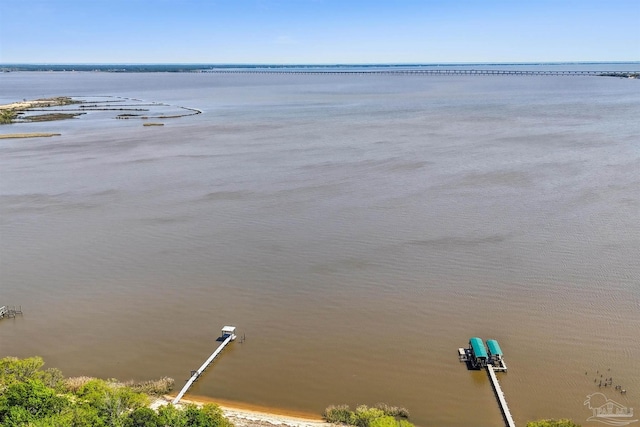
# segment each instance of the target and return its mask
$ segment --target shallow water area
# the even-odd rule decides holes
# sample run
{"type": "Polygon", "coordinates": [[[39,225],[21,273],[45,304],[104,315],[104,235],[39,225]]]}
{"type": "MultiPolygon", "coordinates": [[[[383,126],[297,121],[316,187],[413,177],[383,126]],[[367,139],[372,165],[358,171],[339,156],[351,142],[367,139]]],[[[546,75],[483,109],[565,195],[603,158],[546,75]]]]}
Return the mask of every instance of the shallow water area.
{"type": "Polygon", "coordinates": [[[586,396],[599,390],[626,407],[640,408],[640,263],[640,124],[640,87],[636,80],[599,77],[571,77],[346,75],[42,73],[0,74],[0,103],[47,96],[122,97],[201,110],[203,114],[164,120],[164,127],[143,127],[142,120],[116,120],[111,112],[93,112],[68,121],[14,124],[0,132],[60,132],[61,137],[0,142],[0,304],[23,305],[24,316],[0,321],[1,355],[40,356],[66,374],[138,379],[172,376],[178,387],[214,351],[221,326],[232,323],[247,340],[233,343],[193,387],[191,394],[261,406],[316,413],[331,404],[387,403],[408,408],[418,426],[496,426],[503,422],[486,373],[467,371],[455,354],[473,336],[499,340],[510,372],[497,375],[518,426],[537,418],[568,417],[588,427],[586,396]],[[628,394],[599,388],[594,380],[605,370],[628,394]]]}

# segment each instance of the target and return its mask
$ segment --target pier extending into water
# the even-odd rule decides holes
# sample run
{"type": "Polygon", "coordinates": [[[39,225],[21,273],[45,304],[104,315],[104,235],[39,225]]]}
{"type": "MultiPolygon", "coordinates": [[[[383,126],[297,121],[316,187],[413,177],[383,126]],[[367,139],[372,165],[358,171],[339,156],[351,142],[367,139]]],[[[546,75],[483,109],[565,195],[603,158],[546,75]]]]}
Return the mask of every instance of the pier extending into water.
{"type": "Polygon", "coordinates": [[[392,69],[360,68],[356,67],[349,69],[325,69],[272,67],[274,68],[250,68],[246,69],[236,68],[218,68],[197,70],[196,72],[203,73],[226,74],[292,74],[315,75],[396,75],[451,76],[600,76],[630,78],[640,78],[640,71],[575,70],[509,70],[487,69],[445,69],[441,68],[419,69],[392,69]]]}
{"type": "Polygon", "coordinates": [[[499,383],[495,373],[493,365],[489,364],[485,367],[491,380],[493,388],[505,421],[508,427],[515,427],[515,423],[512,417],[504,395],[502,391],[499,383]]]}
{"type": "Polygon", "coordinates": [[[177,404],[192,385],[210,364],[222,351],[230,342],[236,339],[235,330],[236,328],[232,326],[224,326],[222,329],[222,336],[223,342],[219,346],[200,367],[197,371],[192,371],[192,375],[180,392],[172,402],[173,404],[177,404]]]}
{"type": "Polygon", "coordinates": [[[497,341],[492,339],[486,341],[486,346],[481,338],[475,337],[470,339],[468,348],[458,348],[458,354],[460,362],[465,362],[468,368],[475,370],[486,369],[502,414],[507,427],[515,427],[515,423],[511,414],[503,392],[497,378],[495,372],[507,372],[507,367],[503,357],[503,353],[497,341]]]}
{"type": "Polygon", "coordinates": [[[23,315],[22,314],[22,310],[20,305],[17,309],[15,305],[11,307],[5,306],[1,306],[0,309],[0,319],[2,319],[6,317],[9,318],[15,318],[17,314],[23,315]]]}

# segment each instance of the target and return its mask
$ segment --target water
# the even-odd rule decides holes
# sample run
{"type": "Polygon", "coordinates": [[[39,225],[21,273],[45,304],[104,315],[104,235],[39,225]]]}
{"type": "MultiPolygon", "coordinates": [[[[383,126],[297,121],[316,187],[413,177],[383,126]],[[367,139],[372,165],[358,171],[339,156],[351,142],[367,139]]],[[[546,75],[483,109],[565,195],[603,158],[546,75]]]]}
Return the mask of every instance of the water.
{"type": "Polygon", "coordinates": [[[63,73],[1,73],[0,103],[47,96],[123,96],[201,109],[204,114],[165,121],[165,127],[146,128],[137,120],[114,120],[109,112],[87,114],[76,120],[3,126],[0,132],[61,132],[62,137],[0,140],[0,303],[22,304],[24,317],[0,322],[0,355],[40,356],[66,374],[140,380],[171,375],[180,386],[217,345],[214,340],[223,324],[236,325],[247,342],[234,343],[195,386],[192,394],[255,405],[318,413],[329,404],[386,402],[407,407],[418,426],[495,426],[503,422],[485,372],[468,372],[457,360],[456,351],[472,336],[499,339],[510,372],[498,375],[517,424],[538,418],[569,417],[584,425],[591,412],[583,404],[588,394],[600,391],[625,406],[640,408],[640,147],[640,87],[636,80],[588,77],[530,77],[270,75],[63,73]],[[626,397],[597,387],[592,381],[605,371],[628,390],[626,397]]]}

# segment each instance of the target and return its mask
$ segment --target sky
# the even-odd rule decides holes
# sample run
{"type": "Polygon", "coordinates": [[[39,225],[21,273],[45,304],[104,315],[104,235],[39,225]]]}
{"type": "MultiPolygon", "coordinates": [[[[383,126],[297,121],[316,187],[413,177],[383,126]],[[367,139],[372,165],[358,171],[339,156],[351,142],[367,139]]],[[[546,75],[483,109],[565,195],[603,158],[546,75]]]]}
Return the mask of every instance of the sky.
{"type": "Polygon", "coordinates": [[[640,61],[640,0],[278,0],[0,0],[0,63],[128,63],[298,64],[443,63],[474,63],[596,61],[640,61]]]}

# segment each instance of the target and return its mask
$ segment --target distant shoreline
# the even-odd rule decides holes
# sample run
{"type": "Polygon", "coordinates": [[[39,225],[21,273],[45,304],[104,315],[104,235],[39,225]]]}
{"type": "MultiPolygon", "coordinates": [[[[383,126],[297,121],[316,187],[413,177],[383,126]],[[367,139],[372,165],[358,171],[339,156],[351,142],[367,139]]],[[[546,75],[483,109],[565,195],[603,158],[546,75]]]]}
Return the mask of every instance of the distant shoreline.
{"type": "Polygon", "coordinates": [[[580,71],[585,72],[595,72],[591,75],[609,75],[613,74],[617,77],[640,76],[640,62],[537,62],[535,63],[403,63],[391,64],[387,63],[355,64],[220,64],[202,63],[180,64],[25,64],[16,63],[8,64],[0,64],[0,72],[25,72],[29,71],[50,72],[98,72],[121,73],[149,73],[154,72],[177,73],[225,72],[257,72],[321,73],[350,72],[378,72],[435,71],[484,70],[520,71],[546,70],[564,72],[580,71]]]}

